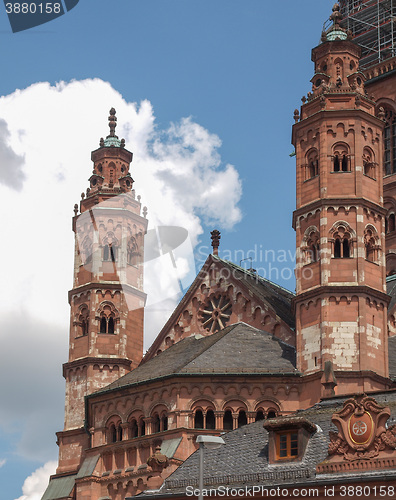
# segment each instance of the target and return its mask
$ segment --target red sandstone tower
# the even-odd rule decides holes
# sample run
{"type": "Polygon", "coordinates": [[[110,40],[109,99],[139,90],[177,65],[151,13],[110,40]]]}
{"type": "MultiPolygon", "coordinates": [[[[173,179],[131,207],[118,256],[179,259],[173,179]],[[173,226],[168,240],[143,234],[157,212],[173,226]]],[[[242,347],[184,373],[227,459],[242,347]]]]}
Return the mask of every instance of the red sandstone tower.
{"type": "Polygon", "coordinates": [[[375,102],[368,97],[365,91],[365,76],[359,69],[360,49],[339,25],[341,16],[337,4],[331,17],[333,25],[322,37],[322,43],[312,51],[312,59],[315,64],[312,90],[303,101],[300,114],[296,109],[292,140],[296,149],[297,171],[297,201],[292,224],[296,232],[297,258],[297,295],[295,300],[297,348],[297,367],[304,375],[315,374],[333,369],[338,383],[336,394],[385,388],[388,373],[387,334],[387,303],[385,280],[385,210],[383,204],[383,116],[375,115],[375,102]]]}
{"type": "Polygon", "coordinates": [[[63,365],[63,373],[66,380],[65,425],[63,431],[58,433],[59,455],[58,473],[77,470],[84,450],[89,444],[89,429],[84,429],[85,407],[85,396],[109,384],[136,367],[141,360],[143,352],[143,309],[146,297],[143,291],[143,239],[147,229],[146,208],[141,212],[140,196],[136,201],[133,188],[133,180],[129,172],[133,154],[125,149],[125,140],[119,140],[115,133],[116,121],[115,110],[111,108],[109,119],[110,133],[105,140],[101,139],[100,148],[92,152],[93,170],[88,188],[80,203],[80,215],[76,204],[73,220],[73,230],[75,234],[75,256],[73,289],[69,293],[69,302],[71,307],[69,361],[63,365]]]}

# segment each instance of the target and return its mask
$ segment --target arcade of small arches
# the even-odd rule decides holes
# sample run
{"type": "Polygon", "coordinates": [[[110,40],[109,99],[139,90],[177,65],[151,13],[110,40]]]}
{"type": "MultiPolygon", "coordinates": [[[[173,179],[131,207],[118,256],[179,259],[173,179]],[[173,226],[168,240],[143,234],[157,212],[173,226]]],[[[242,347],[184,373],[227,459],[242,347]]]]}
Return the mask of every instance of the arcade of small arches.
{"type": "MultiPolygon", "coordinates": [[[[255,412],[250,412],[243,409],[236,411],[229,407],[221,411],[217,411],[210,407],[205,409],[199,407],[194,409],[189,412],[189,427],[195,429],[203,429],[229,431],[256,421],[274,418],[279,415],[279,409],[274,406],[266,409],[259,407],[255,412]]],[[[154,411],[150,417],[144,417],[143,414],[133,416],[123,423],[120,416],[114,415],[108,419],[105,427],[106,433],[106,443],[112,443],[132,439],[161,432],[167,431],[169,427],[168,415],[166,409],[160,412],[154,411]]]]}
{"type": "MultiPolygon", "coordinates": [[[[340,221],[334,225],[330,232],[329,240],[332,248],[332,257],[337,259],[340,258],[352,258],[354,255],[353,248],[356,241],[356,234],[346,222],[340,221]]],[[[318,229],[313,225],[306,230],[302,243],[302,249],[305,256],[305,262],[309,264],[320,260],[320,238],[318,229]]],[[[379,262],[380,254],[380,240],[376,228],[371,225],[367,225],[365,229],[363,237],[365,248],[365,257],[367,261],[374,262],[379,262]]],[[[393,216],[393,225],[394,223],[394,214],[393,216]]]]}
{"type": "MultiPolygon", "coordinates": [[[[348,146],[343,143],[339,143],[334,145],[332,149],[331,159],[332,173],[343,172],[351,172],[351,155],[348,146]]],[[[319,175],[319,157],[317,149],[312,149],[306,154],[305,169],[305,181],[314,178],[319,175]]],[[[376,169],[376,165],[374,153],[370,148],[365,147],[363,151],[362,159],[364,175],[375,179],[376,169]]],[[[396,150],[396,139],[395,141],[395,152],[396,150]]]]}

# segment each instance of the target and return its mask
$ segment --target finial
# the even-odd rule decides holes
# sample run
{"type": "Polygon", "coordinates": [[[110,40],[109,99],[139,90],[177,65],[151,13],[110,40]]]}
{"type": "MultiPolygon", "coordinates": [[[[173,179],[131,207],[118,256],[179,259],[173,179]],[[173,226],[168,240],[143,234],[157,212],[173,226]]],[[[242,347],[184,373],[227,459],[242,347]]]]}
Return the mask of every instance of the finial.
{"type": "Polygon", "coordinates": [[[295,108],[293,116],[295,121],[296,124],[298,122],[300,117],[300,114],[297,108],[296,110],[295,108]]]}
{"type": "Polygon", "coordinates": [[[107,138],[112,137],[118,138],[119,137],[115,135],[115,129],[117,125],[117,124],[116,110],[113,108],[111,108],[109,113],[110,113],[109,117],[108,118],[109,123],[110,133],[107,137],[107,138]]]}
{"type": "Polygon", "coordinates": [[[213,255],[217,256],[218,254],[218,250],[221,236],[219,231],[215,229],[216,230],[211,231],[211,238],[212,242],[211,244],[213,248],[213,255]]]}
{"type": "Polygon", "coordinates": [[[341,19],[343,17],[340,11],[340,6],[337,2],[333,7],[332,9],[333,13],[331,15],[329,19],[334,22],[334,27],[339,27],[341,19]]]}
{"type": "Polygon", "coordinates": [[[99,143],[100,147],[104,147],[104,139],[102,138],[100,138],[100,142],[99,143]]]}
{"type": "Polygon", "coordinates": [[[78,213],[78,204],[75,204],[74,207],[74,213],[76,217],[78,213]]]}
{"type": "Polygon", "coordinates": [[[146,206],[144,206],[143,209],[143,217],[146,218],[147,216],[148,210],[146,206]]]}
{"type": "Polygon", "coordinates": [[[306,98],[306,96],[303,96],[301,99],[301,100],[304,105],[307,99],[306,98]]]}
{"type": "Polygon", "coordinates": [[[125,139],[123,139],[125,138],[121,139],[121,143],[120,146],[121,148],[125,148],[125,139]]]}

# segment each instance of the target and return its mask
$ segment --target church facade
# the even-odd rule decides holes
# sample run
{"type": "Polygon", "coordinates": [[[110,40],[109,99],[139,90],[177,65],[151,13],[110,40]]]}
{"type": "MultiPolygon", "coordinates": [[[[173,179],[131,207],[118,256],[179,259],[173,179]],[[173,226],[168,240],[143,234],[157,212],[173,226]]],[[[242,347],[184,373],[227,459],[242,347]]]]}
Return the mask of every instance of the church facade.
{"type": "Polygon", "coordinates": [[[233,263],[219,258],[220,233],[212,231],[212,253],[147,353],[143,357],[143,276],[144,236],[147,231],[147,211],[134,191],[130,168],[132,154],[116,135],[116,115],[112,108],[109,118],[110,133],[92,153],[93,171],[72,222],[76,240],[73,289],[68,293],[71,311],[69,359],[63,368],[66,381],[65,426],[58,434],[59,463],[42,500],[126,499],[135,496],[185,496],[185,487],[194,482],[198,472],[196,435],[225,433],[226,446],[208,461],[207,483],[220,485],[222,480],[234,485],[322,484],[321,496],[335,480],[360,482],[362,471],[381,481],[380,473],[396,482],[396,433],[388,422],[396,410],[396,320],[396,57],[363,69],[359,65],[361,49],[343,27],[338,4],[331,15],[332,24],[312,53],[314,68],[312,88],[294,114],[292,140],[296,153],[296,209],[293,215],[297,253],[295,294],[233,263]],[[233,445],[248,442],[236,453],[233,445]]]}

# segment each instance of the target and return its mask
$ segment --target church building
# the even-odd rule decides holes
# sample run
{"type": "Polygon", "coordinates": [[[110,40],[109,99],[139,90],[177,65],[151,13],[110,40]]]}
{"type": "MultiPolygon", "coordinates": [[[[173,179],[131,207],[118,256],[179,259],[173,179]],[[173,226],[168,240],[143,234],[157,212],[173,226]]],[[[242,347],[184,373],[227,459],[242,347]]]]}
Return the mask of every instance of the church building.
{"type": "MultiPolygon", "coordinates": [[[[213,251],[145,355],[143,351],[144,304],[143,267],[147,211],[134,191],[131,170],[132,154],[116,134],[116,110],[110,109],[109,134],[92,153],[93,170],[79,206],[74,206],[73,229],[75,234],[74,283],[69,295],[70,313],[69,360],[62,366],[66,384],[64,429],[56,434],[60,459],[56,473],[51,479],[42,500],[124,500],[137,496],[186,498],[186,488],[198,486],[198,435],[222,436],[226,444],[205,454],[204,488],[282,488],[289,493],[294,488],[318,488],[318,498],[343,498],[344,487],[368,486],[373,499],[383,486],[389,499],[396,485],[396,257],[396,55],[388,51],[377,61],[372,59],[366,40],[369,34],[358,31],[358,19],[367,19],[376,7],[387,8],[390,0],[345,0],[335,5],[319,45],[311,51],[314,68],[310,90],[295,113],[292,134],[296,163],[296,208],[292,216],[296,237],[296,294],[219,256],[220,234],[216,229],[211,234],[213,251]]],[[[396,4],[391,6],[391,15],[396,17],[396,4]]],[[[255,495],[266,497],[263,489],[255,495]]]]}

